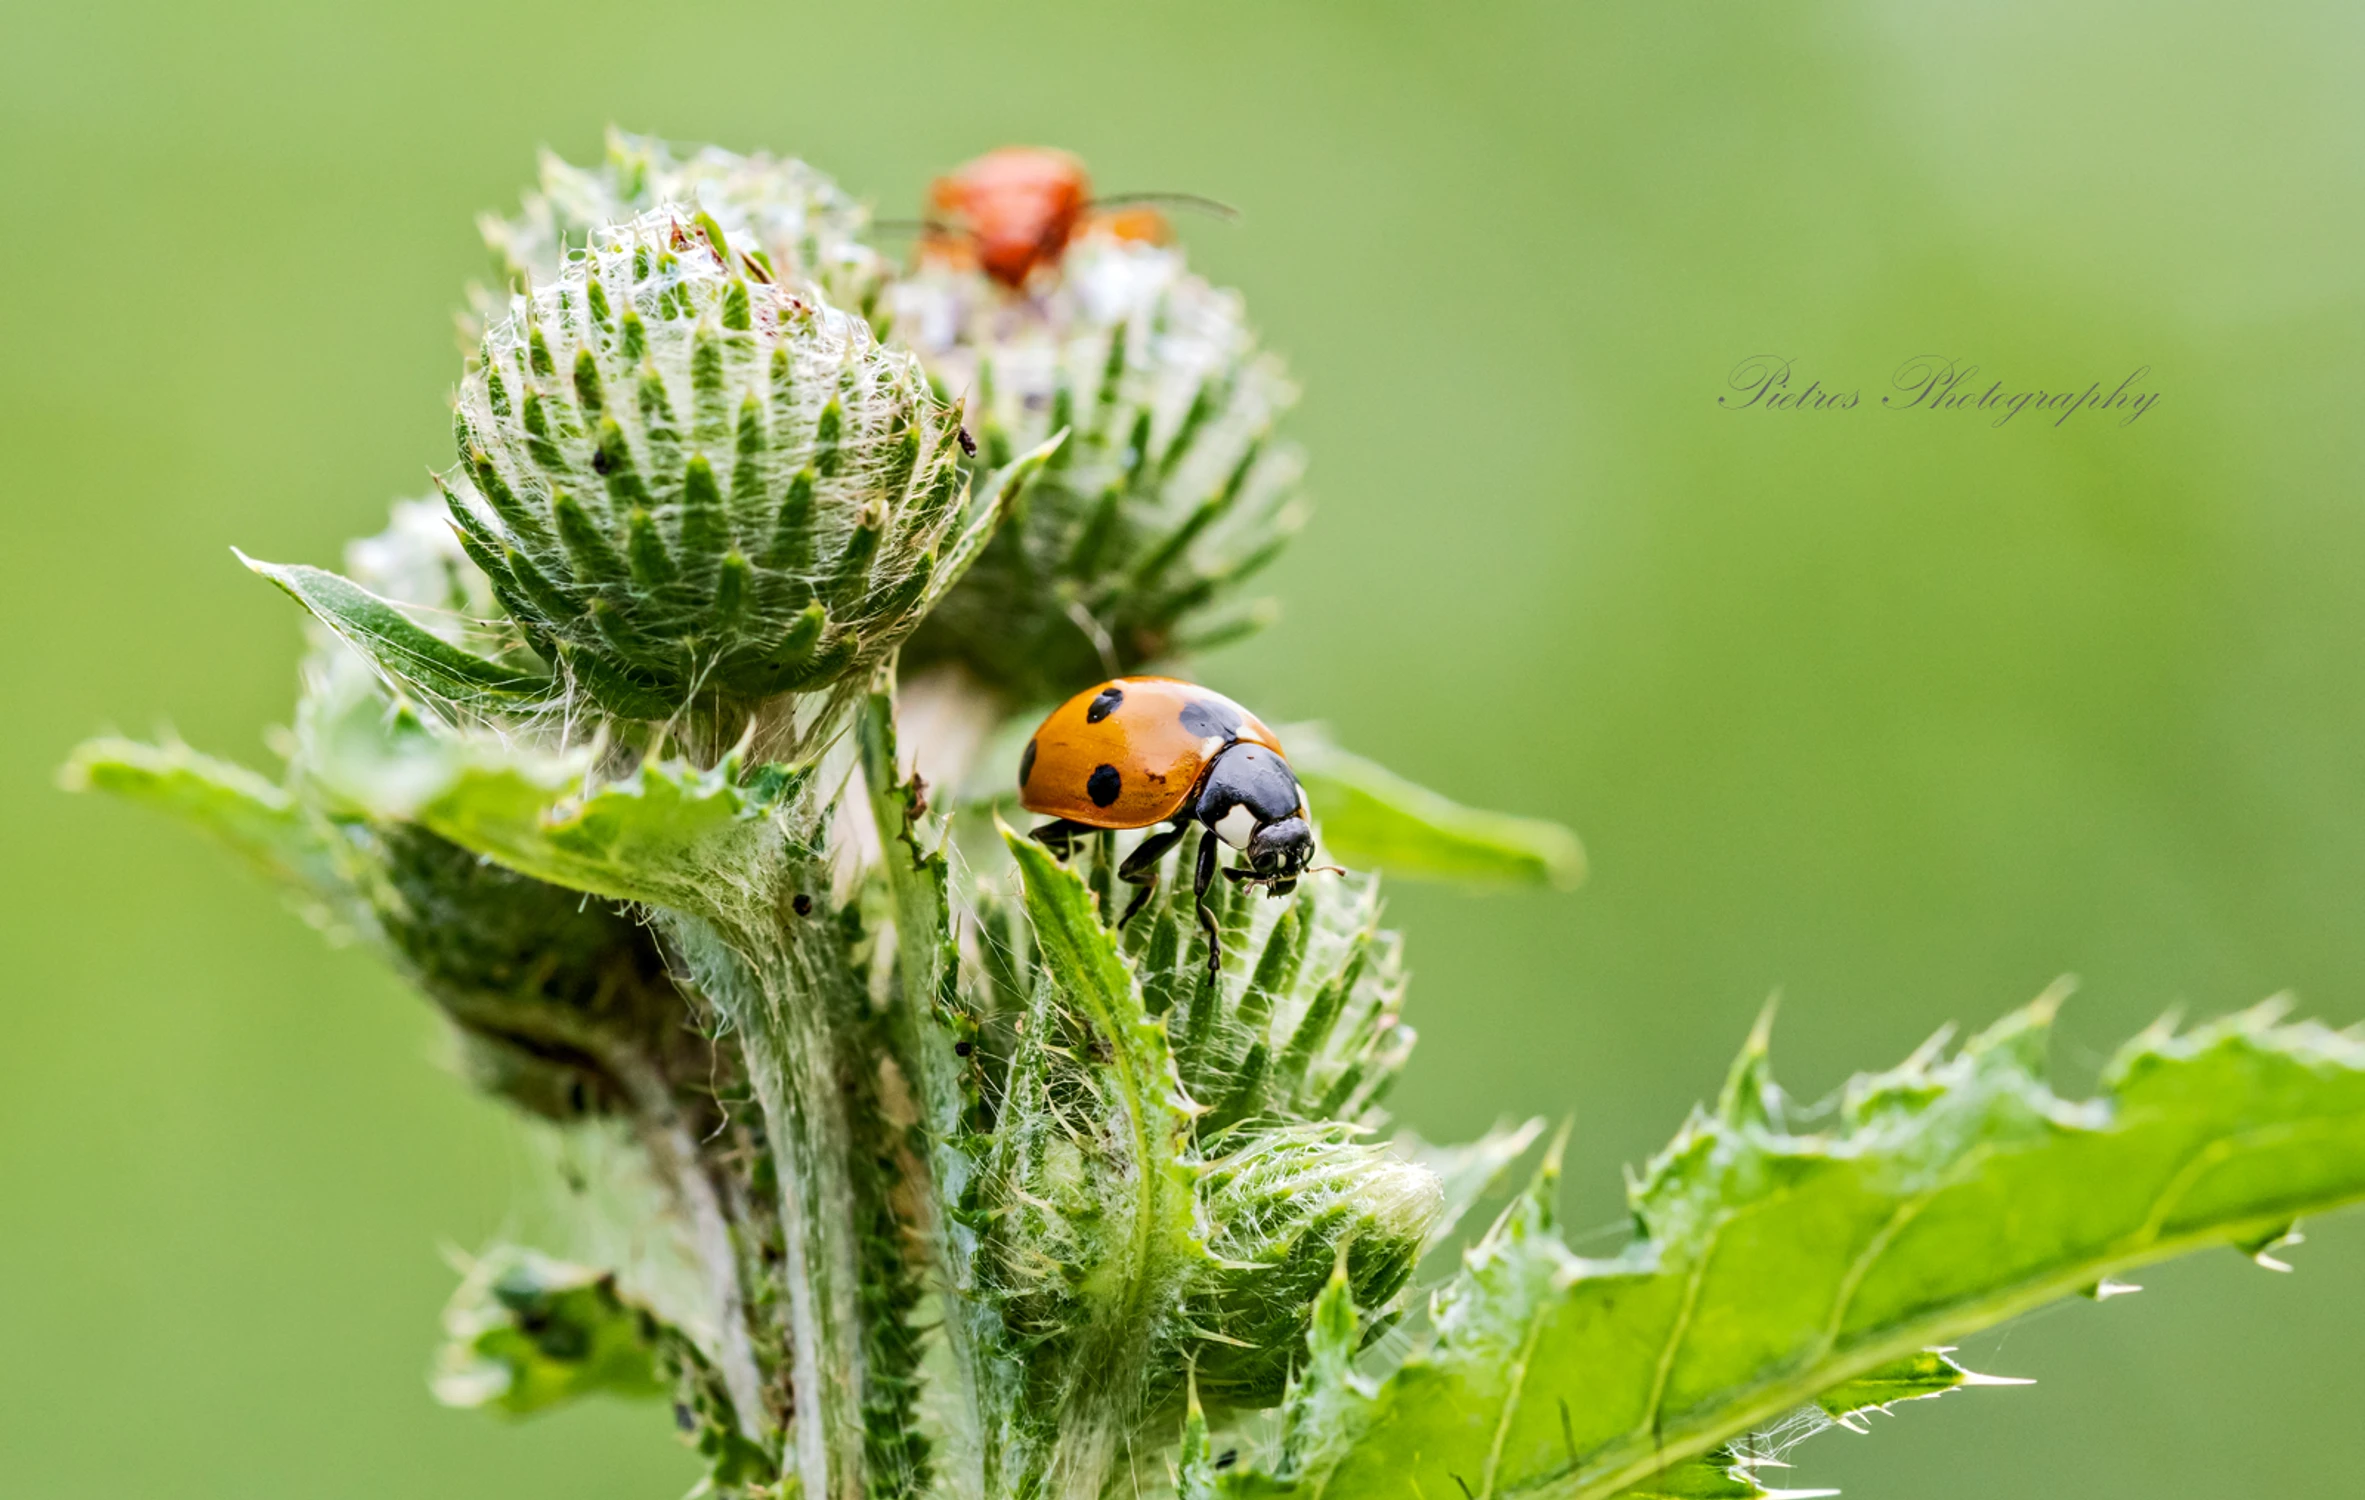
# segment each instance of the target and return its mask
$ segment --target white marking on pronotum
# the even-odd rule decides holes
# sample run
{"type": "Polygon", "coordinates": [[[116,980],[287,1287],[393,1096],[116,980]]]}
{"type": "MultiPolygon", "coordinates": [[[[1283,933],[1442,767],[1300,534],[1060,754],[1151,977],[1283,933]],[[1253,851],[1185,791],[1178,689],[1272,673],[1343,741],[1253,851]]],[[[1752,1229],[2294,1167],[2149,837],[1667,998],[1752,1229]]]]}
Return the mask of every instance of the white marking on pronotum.
{"type": "Polygon", "coordinates": [[[1213,825],[1217,835],[1234,848],[1246,850],[1255,826],[1255,816],[1246,805],[1236,805],[1213,825]]]}

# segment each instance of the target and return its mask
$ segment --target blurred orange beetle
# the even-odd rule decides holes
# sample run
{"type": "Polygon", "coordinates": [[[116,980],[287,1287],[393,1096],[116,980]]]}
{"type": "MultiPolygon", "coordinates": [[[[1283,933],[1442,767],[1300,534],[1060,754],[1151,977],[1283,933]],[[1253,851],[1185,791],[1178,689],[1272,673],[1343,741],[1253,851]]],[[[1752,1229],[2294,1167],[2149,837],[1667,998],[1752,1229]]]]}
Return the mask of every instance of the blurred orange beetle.
{"type": "MultiPolygon", "coordinates": [[[[1071,153],[1050,148],[1015,146],[993,150],[934,180],[930,205],[946,222],[931,220],[923,252],[971,260],[988,278],[1014,291],[1023,289],[1039,268],[1057,265],[1076,235],[1088,229],[1135,241],[1164,244],[1172,237],[1165,215],[1142,204],[1143,195],[1095,200],[1083,162],[1071,153]]],[[[1222,209],[1186,195],[1155,195],[1222,209]]]]}

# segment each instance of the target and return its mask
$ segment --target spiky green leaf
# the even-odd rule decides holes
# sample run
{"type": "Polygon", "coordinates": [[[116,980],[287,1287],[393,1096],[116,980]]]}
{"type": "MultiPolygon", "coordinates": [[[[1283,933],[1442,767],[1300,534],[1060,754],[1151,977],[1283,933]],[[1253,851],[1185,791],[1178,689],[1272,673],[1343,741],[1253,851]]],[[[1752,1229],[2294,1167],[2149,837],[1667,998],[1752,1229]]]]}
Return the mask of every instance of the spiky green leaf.
{"type": "Polygon", "coordinates": [[[317,926],[365,933],[372,930],[372,916],[345,870],[346,853],[330,827],[283,788],[241,766],[208,756],[178,743],[155,745],[106,737],[79,745],[60,774],[61,784],[72,790],[96,790],[170,813],[216,837],[287,888],[301,913],[317,926]]]}
{"type": "Polygon", "coordinates": [[[354,647],[396,685],[435,704],[480,711],[528,708],[548,699],[555,689],[552,680],[481,657],[445,641],[415,622],[401,608],[337,574],[309,566],[271,564],[235,552],[243,564],[285,590],[325,626],[354,647]]]}
{"type": "Polygon", "coordinates": [[[732,883],[731,871],[744,870],[774,833],[762,817],[779,789],[747,776],[734,756],[705,771],[675,760],[643,760],[621,776],[597,776],[594,751],[541,752],[482,735],[450,733],[408,714],[362,700],[307,724],[305,771],[332,803],[380,822],[415,823],[462,847],[536,879],[614,900],[655,902],[705,915],[730,910],[747,894],[732,883]]]}
{"type": "Polygon", "coordinates": [[[1632,1190],[1640,1237],[1609,1260],[1573,1255],[1552,1226],[1548,1181],[1497,1227],[1438,1302],[1435,1337],[1365,1399],[1341,1406],[1324,1448],[1344,1455],[1320,1476],[1328,1500],[1427,1495],[1609,1497],[1647,1483],[1800,1406],[1826,1399],[1849,1412],[1967,1382],[1953,1366],[1924,1366],[1923,1350],[2090,1286],[2109,1273],[2213,1244],[2243,1245],[2304,1215],[2365,1199],[2365,1040],[2312,1025],[2283,1025],[2271,1005],[2179,1037],[2159,1027],[2129,1043],[2106,1072],[2101,1097],[2078,1104],[2058,1098],[2040,1077],[2050,998],[2005,1020],[1952,1056],[1929,1046],[1894,1072],[1857,1079],[1830,1131],[1791,1135],[1772,1120],[1760,1041],[1743,1057],[1717,1114],[1698,1113],[1632,1190]]]}

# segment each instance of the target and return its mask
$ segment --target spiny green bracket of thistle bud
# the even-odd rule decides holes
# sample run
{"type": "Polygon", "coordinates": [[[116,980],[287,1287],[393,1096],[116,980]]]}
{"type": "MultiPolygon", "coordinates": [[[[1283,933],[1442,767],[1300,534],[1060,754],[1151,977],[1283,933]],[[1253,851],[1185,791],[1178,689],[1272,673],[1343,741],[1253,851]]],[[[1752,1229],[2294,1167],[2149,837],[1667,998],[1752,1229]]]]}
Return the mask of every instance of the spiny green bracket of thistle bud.
{"type": "MultiPolygon", "coordinates": [[[[676,1102],[668,1080],[713,1080],[725,1062],[697,1032],[650,931],[611,905],[486,862],[419,824],[357,809],[325,792],[337,779],[336,730],[360,726],[374,745],[400,721],[399,712],[374,685],[360,653],[317,624],[288,777],[280,783],[181,746],[95,740],[75,753],[66,780],[170,811],[227,842],[287,887],[308,920],[377,945],[458,1026],[462,1069],[482,1088],[534,1114],[561,1120],[631,1108],[671,1120],[686,1106],[701,1134],[713,1124],[695,1090],[676,1102]]],[[[497,656],[518,642],[502,639],[486,581],[458,548],[436,502],[397,503],[388,530],[349,547],[347,565],[354,578],[435,627],[438,641],[497,656]]]]}
{"type": "MultiPolygon", "coordinates": [[[[1337,1458],[1315,1475],[1277,1455],[1260,1481],[1347,1500],[1467,1486],[1472,1494],[1536,1493],[1593,1500],[1651,1486],[1655,1475],[1723,1451],[1747,1456],[1749,1434],[1805,1406],[1836,1422],[1904,1399],[1997,1382],[1930,1359],[1945,1340],[2083,1290],[2112,1273],[2212,1244],[2247,1249],[2288,1230],[2294,1218],[2365,1199],[2365,1037],[2282,1021],[2274,1004],[2178,1036],[2163,1023],[2131,1041],[2104,1072],[2101,1097],[2074,1103],[2052,1093],[2041,1072],[2057,996],[2048,996],[1950,1053],[1944,1032],[1897,1069],[1856,1079],[1828,1133],[1794,1135],[1781,1126],[1761,1021],[1713,1112],[1699,1111],[1631,1188],[1639,1238],[1616,1257],[1580,1258],[1561,1240],[1551,1212],[1558,1161],[1498,1224],[1435,1303],[1433,1337],[1381,1380],[1336,1393],[1316,1448],[1337,1458]]],[[[1248,1473],[1224,1481],[1232,1494],[1269,1493],[1248,1473]]]]}
{"type": "MultiPolygon", "coordinates": [[[[348,715],[376,729],[392,710],[344,648],[329,644],[315,661],[291,776],[284,785],[180,746],[97,740],[78,749],[65,774],[69,786],[100,790],[172,813],[228,843],[288,889],[299,911],[319,926],[367,941],[435,1004],[454,1027],[455,1062],[476,1087],[528,1113],[571,1126],[616,1119],[647,1163],[693,1257],[715,1366],[752,1422],[764,1421],[759,1366],[725,1203],[738,1169],[702,1158],[702,1141],[745,1155],[717,1098],[744,1086],[738,1053],[712,1043],[647,927],[613,906],[480,859],[413,820],[364,816],[320,796],[321,725],[348,715]]],[[[642,1224],[618,1227],[623,1238],[646,1243],[650,1229],[642,1224]]]]}
{"type": "Polygon", "coordinates": [[[890,289],[898,336],[918,352],[941,387],[964,396],[980,451],[973,465],[989,476],[1053,432],[1072,428],[1073,437],[976,565],[914,637],[906,656],[916,666],[956,660],[1015,704],[1058,699],[1091,683],[1237,639],[1270,619],[1270,604],[1239,601],[1239,590],[1277,553],[1302,522],[1299,454],[1272,434],[1297,393],[1274,357],[1260,350],[1237,297],[1189,273],[1179,251],[1088,234],[1069,247],[1058,282],[1040,297],[1017,302],[973,269],[926,263],[890,289]]]}
{"type": "MultiPolygon", "coordinates": [[[[1151,905],[1126,926],[1123,940],[1154,1014],[1163,1015],[1179,1046],[1184,1087],[1199,1105],[1194,1136],[1209,1148],[1235,1126],[1338,1122],[1373,1130],[1386,1123],[1381,1104],[1412,1055],[1418,1033],[1402,1020],[1406,983],[1400,935],[1380,926],[1379,885],[1371,876],[1317,876],[1280,901],[1231,882],[1210,901],[1229,960],[1212,980],[1207,974],[1207,943],[1195,917],[1186,848],[1175,853],[1151,905]]],[[[1088,867],[1095,883],[1108,880],[1106,860],[1088,867]]]]}
{"type": "Polygon", "coordinates": [[[956,461],[959,414],[935,397],[915,360],[880,346],[866,322],[740,265],[718,223],[685,207],[661,207],[635,220],[601,227],[555,281],[520,296],[488,334],[459,393],[456,426],[461,462],[440,478],[464,546],[528,641],[611,716],[665,720],[703,708],[734,731],[748,709],[776,696],[862,682],[935,600],[941,554],[964,517],[964,476],[956,461]]]}
{"type": "Polygon", "coordinates": [[[864,240],[869,214],[828,176],[795,158],[729,152],[713,145],[682,146],[610,128],[602,161],[580,168],[547,151],[540,158],[538,189],[526,193],[514,218],[482,217],[478,225],[503,283],[499,293],[480,290],[472,297],[482,329],[504,314],[508,295],[558,280],[572,252],[585,248],[595,230],[667,204],[684,205],[714,217],[748,267],[784,284],[811,283],[834,305],[857,311],[868,320],[883,316],[877,304],[891,268],[864,240]]]}

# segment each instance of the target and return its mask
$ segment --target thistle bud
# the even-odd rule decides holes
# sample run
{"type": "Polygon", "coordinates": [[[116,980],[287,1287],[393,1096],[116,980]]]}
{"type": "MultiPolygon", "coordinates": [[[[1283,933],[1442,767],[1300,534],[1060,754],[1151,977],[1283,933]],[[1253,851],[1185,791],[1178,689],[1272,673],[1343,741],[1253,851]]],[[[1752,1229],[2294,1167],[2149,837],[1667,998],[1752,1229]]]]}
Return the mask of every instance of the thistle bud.
{"type": "Polygon", "coordinates": [[[1055,699],[1094,681],[1231,639],[1261,626],[1270,609],[1232,597],[1297,528],[1299,458],[1270,432],[1296,396],[1277,359],[1260,351],[1237,296],[1188,273],[1179,251],[1090,233],[1069,247],[1059,281],[1037,299],[1017,304],[976,270],[930,262],[889,290],[893,324],[944,389],[968,393],[968,428],[980,446],[973,466],[989,474],[1064,426],[1070,438],[977,562],[915,635],[904,656],[916,664],[956,660],[1018,700],[1055,699]]]}
{"type": "Polygon", "coordinates": [[[440,479],[463,542],[527,637],[612,715],[665,719],[702,694],[742,703],[822,688],[877,661],[917,623],[939,548],[958,515],[940,491],[956,481],[957,415],[936,399],[912,357],[883,349],[863,320],[749,275],[714,219],[670,208],[598,230],[554,282],[518,299],[488,334],[458,396],[459,463],[440,479]]]}
{"type": "MultiPolygon", "coordinates": [[[[611,129],[603,162],[580,168],[546,152],[540,166],[540,188],[525,195],[517,217],[483,219],[479,226],[507,292],[557,281],[571,253],[586,245],[596,229],[674,203],[702,214],[726,237],[733,260],[754,279],[788,285],[810,282],[834,305],[871,314],[890,271],[886,260],[862,241],[868,213],[830,178],[798,159],[735,153],[712,146],[688,148],[611,129]]],[[[476,299],[482,323],[491,324],[506,310],[501,294],[480,294],[476,299]]]]}
{"type": "Polygon", "coordinates": [[[1342,1262],[1357,1307],[1384,1309],[1406,1285],[1443,1207],[1442,1186],[1434,1175],[1377,1147],[1356,1144],[1342,1126],[1241,1133],[1241,1148],[1202,1167],[1200,1199],[1213,1232],[1207,1245],[1214,1266],[1188,1293],[1183,1323],[1198,1335],[1186,1351],[1201,1398],[1213,1404],[1258,1407],[1279,1401],[1291,1371],[1304,1365],[1304,1341],[1317,1294],[1342,1262]]]}

